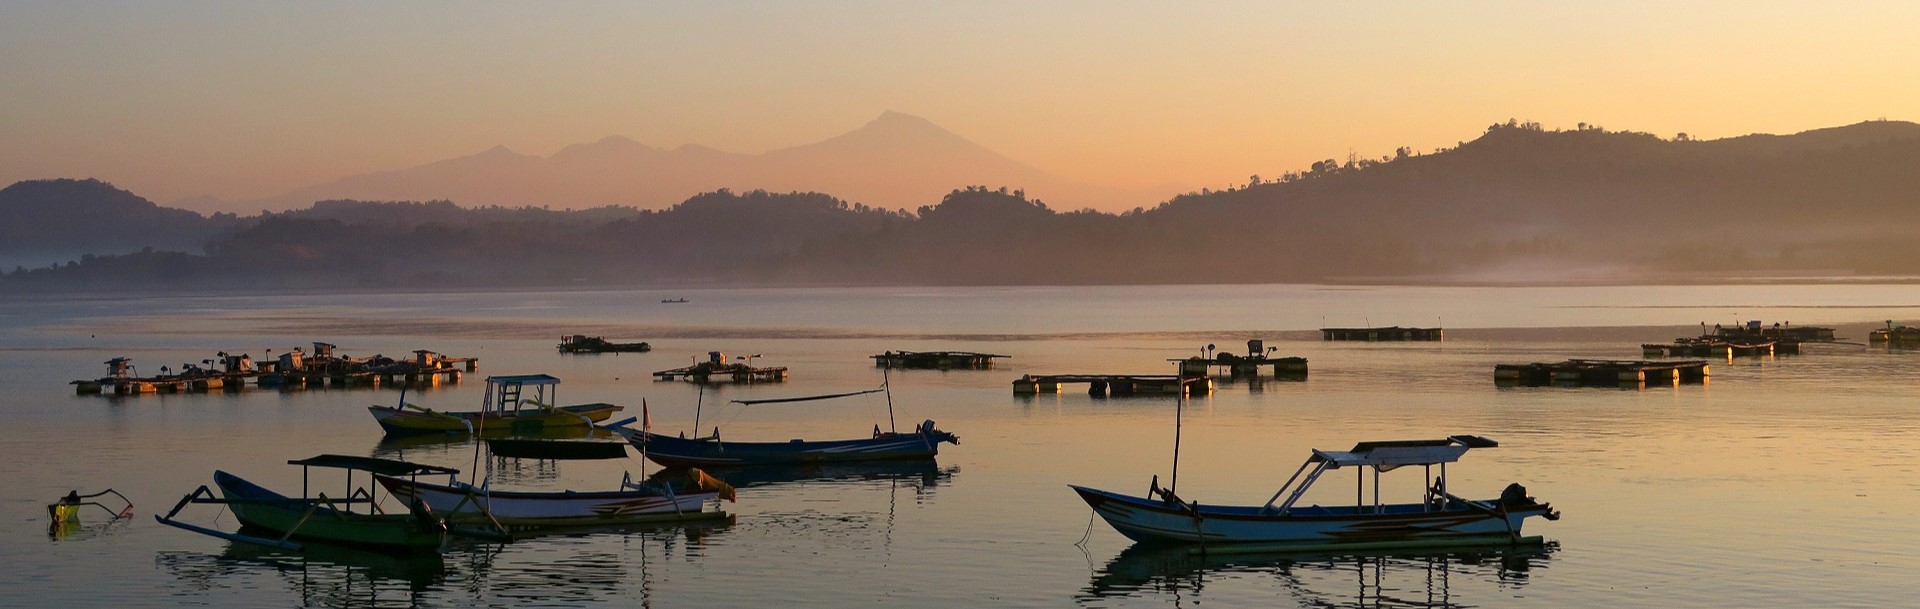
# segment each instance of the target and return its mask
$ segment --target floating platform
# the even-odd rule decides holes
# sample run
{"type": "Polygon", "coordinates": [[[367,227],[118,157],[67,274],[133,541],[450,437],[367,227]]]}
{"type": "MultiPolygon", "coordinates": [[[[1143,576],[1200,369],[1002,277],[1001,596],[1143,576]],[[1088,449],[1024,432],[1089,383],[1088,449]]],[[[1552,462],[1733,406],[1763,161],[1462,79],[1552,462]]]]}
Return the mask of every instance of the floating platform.
{"type": "Polygon", "coordinates": [[[1090,395],[1105,396],[1149,395],[1153,394],[1178,395],[1184,386],[1189,395],[1209,395],[1212,390],[1212,379],[1204,376],[1150,375],[1071,374],[1055,375],[1024,375],[1012,382],[1013,392],[1017,395],[1029,395],[1047,393],[1060,393],[1062,385],[1083,383],[1088,385],[1087,391],[1090,395]]]}
{"type": "Polygon", "coordinates": [[[1709,375],[1708,361],[1675,361],[1597,360],[1574,359],[1558,363],[1508,364],[1495,365],[1495,383],[1506,385],[1537,386],[1569,385],[1574,386],[1630,386],[1648,383],[1704,383],[1709,375]]]}
{"type": "Polygon", "coordinates": [[[1389,327],[1357,328],[1324,328],[1320,329],[1324,341],[1351,341],[1370,342],[1393,341],[1444,341],[1444,332],[1443,328],[1411,328],[1393,326],[1389,327]]]}
{"type": "MultiPolygon", "coordinates": [[[[784,367],[756,367],[737,361],[730,362],[727,354],[709,351],[709,360],[685,367],[653,372],[656,381],[666,381],[681,380],[705,384],[714,383],[765,383],[786,381],[788,368],[784,367]]],[[[755,356],[747,356],[748,361],[755,356]]]]}
{"type": "Polygon", "coordinates": [[[1247,355],[1241,355],[1223,351],[1215,353],[1213,344],[1208,344],[1202,352],[1207,355],[1167,360],[1179,364],[1179,375],[1186,377],[1207,377],[1217,369],[1226,371],[1229,378],[1253,377],[1257,381],[1261,367],[1270,368],[1275,379],[1304,380],[1308,373],[1308,359],[1301,357],[1272,357],[1279,348],[1266,346],[1262,339],[1247,340],[1247,355]]]}
{"type": "Polygon", "coordinates": [[[1912,345],[1920,345],[1920,328],[1896,325],[1890,322],[1886,328],[1873,330],[1868,337],[1869,343],[1912,345]]]}
{"type": "Polygon", "coordinates": [[[72,381],[77,394],[141,395],[155,393],[198,393],[242,389],[250,382],[259,387],[290,390],[331,385],[338,387],[393,385],[434,385],[459,381],[463,372],[477,371],[478,358],[446,357],[428,350],[416,350],[412,359],[400,360],[385,357],[353,358],[334,356],[334,344],[314,342],[312,355],[297,348],[257,362],[247,354],[231,355],[223,352],[203,362],[211,367],[183,363],[180,373],[151,376],[138,376],[131,358],[115,358],[108,361],[109,376],[72,381]]]}
{"type": "Polygon", "coordinates": [[[882,354],[870,356],[875,362],[876,367],[920,369],[989,369],[993,367],[995,358],[1012,358],[1009,355],[954,351],[915,352],[911,351],[888,351],[882,354]]]}
{"type": "Polygon", "coordinates": [[[1727,326],[1716,326],[1711,337],[1738,343],[1756,343],[1769,341],[1792,342],[1833,342],[1837,341],[1834,328],[1811,326],[1796,326],[1778,323],[1768,326],[1757,320],[1750,321],[1743,325],[1727,326]]]}
{"type": "Polygon", "coordinates": [[[654,372],[655,381],[666,381],[681,380],[699,383],[758,383],[783,382],[787,380],[788,369],[784,367],[754,367],[743,364],[734,364],[719,366],[700,365],[654,372]]]}
{"type": "Polygon", "coordinates": [[[1736,357],[1768,357],[1778,354],[1797,354],[1799,350],[1797,341],[1778,342],[1770,340],[1757,343],[1746,343],[1732,342],[1711,337],[1677,339],[1674,343],[1642,344],[1644,357],[1713,357],[1729,359],[1736,357]]]}
{"type": "Polygon", "coordinates": [[[1222,353],[1210,359],[1195,356],[1184,359],[1171,359],[1167,361],[1180,363],[1180,373],[1185,376],[1207,376],[1216,368],[1226,370],[1231,378],[1259,376],[1261,367],[1270,368],[1274,378],[1295,379],[1304,379],[1309,373],[1308,360],[1303,357],[1285,357],[1271,358],[1263,356],[1243,357],[1231,354],[1222,353]]]}
{"type": "Polygon", "coordinates": [[[626,343],[615,343],[598,336],[576,335],[561,337],[561,341],[558,345],[558,350],[563,353],[579,354],[584,353],[604,353],[647,352],[652,350],[648,342],[626,343]]]}

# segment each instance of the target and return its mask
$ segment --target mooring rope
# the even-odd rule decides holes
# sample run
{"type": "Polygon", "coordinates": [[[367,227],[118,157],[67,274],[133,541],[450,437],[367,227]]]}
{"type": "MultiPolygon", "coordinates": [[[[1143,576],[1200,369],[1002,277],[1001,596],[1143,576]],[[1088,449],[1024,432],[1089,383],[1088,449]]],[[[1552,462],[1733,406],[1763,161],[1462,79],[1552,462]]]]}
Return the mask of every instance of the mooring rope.
{"type": "Polygon", "coordinates": [[[1082,538],[1073,545],[1080,547],[1083,551],[1086,549],[1085,545],[1090,539],[1091,532],[1093,529],[1095,520],[1097,513],[1090,509],[1089,516],[1089,521],[1082,538]]]}

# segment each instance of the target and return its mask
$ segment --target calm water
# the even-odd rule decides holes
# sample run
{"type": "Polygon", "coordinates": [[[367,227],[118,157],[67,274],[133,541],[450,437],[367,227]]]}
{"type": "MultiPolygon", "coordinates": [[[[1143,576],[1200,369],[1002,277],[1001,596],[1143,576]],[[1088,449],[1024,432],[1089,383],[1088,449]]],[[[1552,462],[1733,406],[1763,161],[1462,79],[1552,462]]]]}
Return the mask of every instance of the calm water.
{"type": "MultiPolygon", "coordinates": [[[[1920,576],[1920,353],[1818,345],[1803,355],[1716,364],[1708,385],[1619,389],[1497,389],[1490,379],[1494,363],[1638,355],[1637,345],[1744,318],[1836,325],[1856,341],[1882,319],[1920,319],[1920,287],[1808,286],[1511,289],[1254,287],[764,290],[30,300],[0,303],[0,406],[11,420],[0,444],[0,605],[121,606],[1035,606],[1910,607],[1920,576]],[[397,457],[470,469],[474,446],[463,442],[385,442],[363,407],[396,400],[394,389],[271,391],[113,398],[73,395],[67,380],[101,375],[105,358],[130,355],[147,374],[224,350],[264,355],[317,339],[355,356],[425,348],[482,358],[482,373],[548,372],[564,378],[561,399],[650,405],[657,428],[690,428],[697,389],[646,376],[712,350],[761,354],[760,363],[792,367],[791,383],[708,391],[702,423],[737,439],[857,437],[886,422],[885,399],[717,408],[724,400],[877,387],[881,376],[865,356],[889,349],[964,349],[1014,354],[995,371],[897,371],[893,381],[902,429],[929,417],[963,438],[932,466],[817,479],[765,481],[741,490],[734,525],[697,530],[667,528],[451,547],[443,556],[409,559],[342,551],[291,554],[246,547],[161,526],[150,519],[222,468],[280,489],[298,489],[300,472],[283,461],[327,452],[397,457]],[[1489,497],[1516,480],[1567,515],[1529,528],[1553,541],[1544,552],[1395,556],[1261,556],[1197,559],[1132,549],[1064,487],[1069,483],[1144,492],[1149,476],[1169,473],[1174,401],[1170,398],[1012,397],[1008,382],[1024,372],[1170,373],[1166,361],[1212,343],[1237,351],[1258,337],[1313,364],[1310,381],[1229,384],[1189,405],[1180,482],[1182,495],[1208,502],[1260,503],[1314,447],[1344,449],[1356,441],[1478,433],[1503,442],[1454,468],[1453,487],[1489,497]],[[49,536],[44,504],[69,490],[112,486],[135,500],[136,520],[49,536]],[[1369,323],[1455,327],[1443,344],[1322,343],[1308,329],[1369,323]],[[654,343],[650,354],[558,356],[552,343],[573,331],[654,343]]],[[[498,463],[497,480],[527,489],[610,489],[640,462],[498,463]]],[[[407,397],[441,409],[476,407],[483,384],[474,379],[407,397]]],[[[1388,500],[1418,496],[1418,474],[1387,475],[1388,500]]],[[[233,527],[232,516],[195,506],[188,520],[233,527]]],[[[1309,501],[1345,501],[1345,485],[1330,484],[1309,501]]]]}

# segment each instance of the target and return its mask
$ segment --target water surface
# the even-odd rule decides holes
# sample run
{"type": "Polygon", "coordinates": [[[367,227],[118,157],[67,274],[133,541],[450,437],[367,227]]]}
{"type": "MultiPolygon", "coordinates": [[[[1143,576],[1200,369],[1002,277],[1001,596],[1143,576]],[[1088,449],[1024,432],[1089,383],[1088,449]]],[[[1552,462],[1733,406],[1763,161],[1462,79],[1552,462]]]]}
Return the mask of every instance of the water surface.
{"type": "MultiPolygon", "coordinates": [[[[1912,602],[1920,521],[1917,353],[1843,345],[1810,347],[1805,355],[1715,363],[1709,384],[1637,389],[1498,389],[1490,380],[1493,364],[1589,357],[1638,358],[1638,345],[1745,319],[1836,325],[1855,341],[1884,319],[1920,319],[1920,287],[1815,285],[1616,288],[1347,288],[1272,286],[738,290],[20,300],[0,304],[0,405],[13,421],[0,443],[0,587],[11,604],[78,606],[726,606],[1101,607],[1186,605],[1567,607],[1898,606],[1912,602]],[[691,429],[698,400],[702,424],[737,439],[857,437],[888,423],[884,397],[741,408],[725,400],[873,388],[882,378],[866,356],[890,349],[969,349],[1015,355],[993,371],[898,371],[891,376],[901,429],[930,418],[963,438],[932,467],[763,479],[741,490],[733,526],[550,537],[504,544],[454,543],[443,556],[408,559],[349,551],[292,554],[242,546],[161,526],[150,519],[223,468],[278,489],[297,490],[300,472],[283,462],[326,452],[397,457],[473,470],[475,446],[463,441],[384,441],[364,407],[397,399],[392,388],[120,397],[74,396],[66,380],[98,376],[107,357],[134,356],[144,373],[230,351],[262,355],[325,339],[353,356],[425,349],[481,358],[481,374],[547,372],[563,378],[562,401],[648,405],[658,428],[691,429]],[[1167,360],[1213,345],[1238,352],[1250,337],[1312,361],[1307,382],[1229,383],[1187,406],[1180,494],[1207,502],[1261,503],[1313,447],[1343,449],[1358,441],[1481,433],[1503,442],[1454,468],[1453,487],[1488,496],[1516,480],[1567,515],[1528,527],[1552,541],[1542,552],[1197,558],[1133,549],[1065,489],[1069,482],[1138,493],[1171,466],[1172,398],[1013,397],[1008,382],[1025,372],[1171,373],[1167,360]],[[713,389],[651,381],[648,372],[682,365],[715,349],[793,368],[789,384],[713,389]],[[43,504],[68,491],[112,487],[134,498],[138,519],[50,536],[43,504]],[[1321,343],[1312,328],[1367,325],[1447,325],[1446,343],[1321,343]],[[649,354],[560,356],[552,345],[574,331],[654,343],[649,354]]],[[[531,489],[606,489],[642,464],[629,462],[494,462],[495,481],[531,489]]],[[[408,395],[408,401],[443,409],[477,407],[482,384],[469,380],[408,395]]],[[[1417,498],[1422,480],[1414,473],[1386,476],[1388,500],[1417,498]]],[[[190,520],[232,527],[232,516],[195,506],[190,520]]],[[[1349,485],[1329,484],[1309,501],[1350,501],[1349,485]]]]}

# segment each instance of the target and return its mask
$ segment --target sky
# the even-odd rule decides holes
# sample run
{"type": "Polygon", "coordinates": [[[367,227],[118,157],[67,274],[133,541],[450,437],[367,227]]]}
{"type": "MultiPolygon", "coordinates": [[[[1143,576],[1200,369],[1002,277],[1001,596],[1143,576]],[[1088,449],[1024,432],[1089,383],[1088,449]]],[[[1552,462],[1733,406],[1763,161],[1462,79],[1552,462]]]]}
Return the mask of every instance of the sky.
{"type": "Polygon", "coordinates": [[[694,143],[746,154],[810,143],[856,128],[887,109],[917,115],[1010,157],[1072,179],[1127,188],[1223,186],[1303,168],[1316,159],[1387,155],[1401,145],[1424,151],[1476,138],[1488,124],[1517,118],[1569,129],[1577,123],[1698,138],[1799,131],[1875,119],[1920,120],[1920,2],[1210,2],[461,2],[0,2],[0,184],[34,178],[97,177],[162,203],[204,195],[243,202],[352,174],[397,169],[501,146],[538,156],[617,133],[661,148],[694,143]]]}

